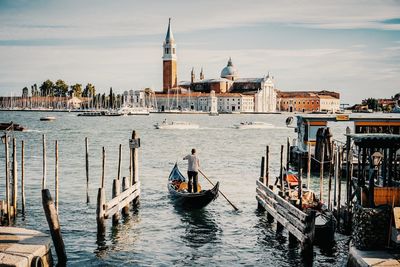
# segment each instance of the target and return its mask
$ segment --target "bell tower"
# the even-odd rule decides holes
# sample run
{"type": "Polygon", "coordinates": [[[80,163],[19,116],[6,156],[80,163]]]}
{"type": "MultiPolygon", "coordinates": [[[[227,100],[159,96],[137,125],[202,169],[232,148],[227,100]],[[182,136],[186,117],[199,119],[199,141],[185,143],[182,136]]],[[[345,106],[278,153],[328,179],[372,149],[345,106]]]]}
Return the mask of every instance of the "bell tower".
{"type": "Polygon", "coordinates": [[[176,52],[176,46],[171,27],[171,18],[169,18],[168,28],[165,40],[163,44],[163,89],[164,93],[167,93],[169,89],[177,87],[177,66],[176,59],[177,61],[176,52]]]}

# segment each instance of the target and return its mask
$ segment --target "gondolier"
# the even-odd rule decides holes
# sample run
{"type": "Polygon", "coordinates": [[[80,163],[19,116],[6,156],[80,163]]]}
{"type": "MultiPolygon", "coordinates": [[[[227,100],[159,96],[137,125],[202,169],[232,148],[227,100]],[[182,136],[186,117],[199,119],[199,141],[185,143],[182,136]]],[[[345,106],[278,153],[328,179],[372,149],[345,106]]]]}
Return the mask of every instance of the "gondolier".
{"type": "Polygon", "coordinates": [[[195,194],[198,190],[198,170],[200,166],[198,157],[197,157],[195,148],[191,149],[191,154],[188,155],[183,158],[183,160],[188,160],[188,180],[189,178],[188,187],[188,192],[191,193],[193,187],[193,191],[195,194]]]}

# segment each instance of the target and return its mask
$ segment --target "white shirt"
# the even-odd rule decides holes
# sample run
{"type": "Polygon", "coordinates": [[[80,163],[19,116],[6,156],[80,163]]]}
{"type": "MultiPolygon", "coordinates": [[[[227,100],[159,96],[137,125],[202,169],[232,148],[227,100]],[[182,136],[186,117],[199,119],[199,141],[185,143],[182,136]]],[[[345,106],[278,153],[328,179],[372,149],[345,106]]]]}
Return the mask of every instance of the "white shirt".
{"type": "Polygon", "coordinates": [[[199,164],[199,159],[198,159],[196,154],[189,154],[182,159],[184,160],[188,160],[188,171],[191,171],[198,172],[199,164]]]}

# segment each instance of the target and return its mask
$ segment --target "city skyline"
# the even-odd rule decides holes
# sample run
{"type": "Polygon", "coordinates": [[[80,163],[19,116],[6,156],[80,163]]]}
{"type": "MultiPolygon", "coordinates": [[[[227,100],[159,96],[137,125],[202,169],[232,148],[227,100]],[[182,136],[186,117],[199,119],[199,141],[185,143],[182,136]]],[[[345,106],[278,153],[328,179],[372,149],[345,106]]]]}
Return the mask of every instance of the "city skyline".
{"type": "Polygon", "coordinates": [[[172,16],[172,25],[177,46],[178,68],[178,81],[190,80],[190,71],[194,66],[197,78],[202,67],[206,78],[217,78],[230,56],[241,77],[257,77],[271,73],[275,78],[276,88],[284,91],[305,90],[335,90],[341,94],[342,103],[356,103],[367,97],[384,98],[398,93],[400,81],[400,1],[337,1],[333,3],[313,1],[292,2],[288,1],[252,1],[248,3],[224,1],[194,3],[177,1],[156,1],[152,5],[127,1],[115,3],[104,1],[38,1],[0,1],[0,55],[2,59],[0,65],[0,95],[20,94],[23,87],[42,82],[47,79],[64,79],[68,84],[93,82],[99,92],[107,92],[110,87],[121,93],[126,90],[150,87],[158,91],[162,91],[162,46],[165,36],[168,18],[172,16]]]}

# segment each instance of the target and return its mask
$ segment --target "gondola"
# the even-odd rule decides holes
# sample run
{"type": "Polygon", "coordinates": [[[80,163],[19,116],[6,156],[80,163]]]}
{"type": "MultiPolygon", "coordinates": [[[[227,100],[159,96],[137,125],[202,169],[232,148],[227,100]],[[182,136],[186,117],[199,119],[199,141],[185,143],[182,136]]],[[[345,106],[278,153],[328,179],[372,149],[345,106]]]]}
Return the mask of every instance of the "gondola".
{"type": "Polygon", "coordinates": [[[168,181],[168,189],[172,200],[175,206],[185,209],[189,210],[196,209],[200,209],[206,206],[218,197],[219,182],[217,182],[213,188],[208,190],[201,190],[200,184],[198,187],[200,191],[196,193],[189,193],[187,190],[187,180],[180,171],[176,163],[169,176],[168,181]]]}

